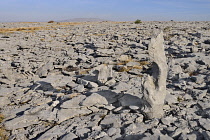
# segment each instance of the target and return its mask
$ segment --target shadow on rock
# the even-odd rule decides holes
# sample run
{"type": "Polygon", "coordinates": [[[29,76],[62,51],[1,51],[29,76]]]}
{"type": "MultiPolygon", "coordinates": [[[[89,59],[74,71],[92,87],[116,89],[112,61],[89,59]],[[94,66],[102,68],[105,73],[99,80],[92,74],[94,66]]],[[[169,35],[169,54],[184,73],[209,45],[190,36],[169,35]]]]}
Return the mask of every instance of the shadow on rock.
{"type": "Polygon", "coordinates": [[[30,87],[31,90],[37,90],[50,91],[56,91],[56,89],[54,89],[54,88],[51,84],[51,83],[46,82],[42,81],[38,81],[36,82],[31,86],[30,87]]]}
{"type": "Polygon", "coordinates": [[[138,140],[142,139],[145,135],[129,135],[123,138],[118,138],[115,140],[137,140],[138,138],[138,140]]]}
{"type": "MultiPolygon", "coordinates": [[[[94,92],[102,96],[107,99],[108,104],[112,104],[113,106],[118,107],[123,106],[121,107],[132,106],[139,106],[137,107],[142,108],[144,105],[144,100],[143,100],[137,96],[132,95],[128,94],[118,93],[111,91],[107,90],[103,90],[103,91],[94,92]]],[[[90,96],[93,93],[89,93],[90,96]]]]}

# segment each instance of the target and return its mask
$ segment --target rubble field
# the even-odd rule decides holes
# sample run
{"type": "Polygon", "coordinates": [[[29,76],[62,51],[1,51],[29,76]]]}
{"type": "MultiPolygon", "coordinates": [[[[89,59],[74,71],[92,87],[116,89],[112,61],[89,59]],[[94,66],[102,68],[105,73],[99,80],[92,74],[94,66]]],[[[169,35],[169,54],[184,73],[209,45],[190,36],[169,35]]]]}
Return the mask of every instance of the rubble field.
{"type": "Polygon", "coordinates": [[[0,23],[0,119],[1,123],[0,130],[0,139],[21,140],[122,140],[134,140],[138,139],[147,140],[195,140],[210,140],[210,22],[178,22],[174,21],[162,22],[157,21],[145,22],[138,24],[131,22],[106,22],[61,23],[44,23],[39,22],[29,23],[0,23]],[[163,52],[153,51],[152,54],[159,56],[152,60],[150,57],[151,52],[149,48],[151,44],[155,44],[159,40],[152,41],[154,32],[158,30],[162,31],[163,47],[163,52]],[[151,91],[144,83],[153,74],[159,71],[166,74],[168,78],[163,79],[158,76],[150,82],[156,88],[151,91]],[[161,110],[154,108],[156,104],[146,98],[146,90],[149,96],[152,92],[154,100],[159,97],[163,102],[161,110]],[[153,111],[159,112],[163,111],[160,117],[154,117],[150,118],[147,113],[148,106],[153,108],[153,111]],[[166,65],[158,65],[158,68],[153,67],[153,62],[165,58],[166,65]],[[157,83],[165,89],[157,90],[157,83]],[[145,101],[150,104],[145,106],[145,101]],[[164,92],[164,96],[158,96],[164,92]]]}

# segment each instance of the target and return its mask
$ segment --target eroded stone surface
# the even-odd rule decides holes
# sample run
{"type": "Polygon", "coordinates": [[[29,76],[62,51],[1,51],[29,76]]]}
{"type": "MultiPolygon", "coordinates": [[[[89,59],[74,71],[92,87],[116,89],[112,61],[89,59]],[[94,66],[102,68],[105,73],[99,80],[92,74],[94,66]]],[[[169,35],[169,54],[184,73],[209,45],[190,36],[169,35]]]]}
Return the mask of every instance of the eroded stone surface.
{"type": "Polygon", "coordinates": [[[131,22],[117,23],[113,22],[107,22],[93,23],[89,22],[75,25],[71,25],[60,23],[1,23],[0,28],[39,27],[47,27],[33,31],[29,30],[21,31],[16,31],[12,33],[0,33],[0,109],[5,118],[2,124],[8,132],[9,139],[46,139],[50,140],[59,139],[133,139],[208,139],[210,135],[209,131],[210,81],[210,65],[209,22],[177,22],[144,22],[140,24],[134,24],[131,22]],[[164,48],[157,50],[151,47],[162,43],[163,39],[157,40],[153,37],[154,31],[156,28],[163,30],[164,48]],[[165,73],[163,63],[158,62],[166,59],[168,67],[168,76],[166,80],[159,80],[164,78],[165,73]],[[156,114],[149,115],[161,117],[158,119],[148,119],[148,111],[151,111],[151,106],[156,114]],[[165,87],[167,87],[167,95],[165,101],[163,100],[165,87]],[[150,86],[150,101],[145,91],[148,90],[150,86]],[[143,101],[148,101],[150,108],[146,107],[143,101]],[[143,81],[146,90],[144,90],[140,86],[143,81]],[[159,110],[164,102],[163,111],[159,110]],[[144,81],[147,76],[150,81],[144,81]],[[162,103],[156,107],[157,102],[162,103]],[[155,67],[151,67],[152,61],[155,67]],[[160,71],[155,71],[157,67],[160,71]]]}
{"type": "Polygon", "coordinates": [[[147,76],[147,77],[143,82],[143,91],[144,97],[143,95],[144,100],[149,104],[146,104],[149,110],[147,111],[146,111],[148,118],[158,118],[162,117],[164,113],[163,111],[163,107],[165,99],[166,93],[166,83],[168,67],[167,65],[163,42],[164,42],[163,36],[163,32],[161,30],[161,32],[157,34],[155,38],[152,38],[148,48],[149,56],[151,60],[152,63],[151,76],[147,76]]]}

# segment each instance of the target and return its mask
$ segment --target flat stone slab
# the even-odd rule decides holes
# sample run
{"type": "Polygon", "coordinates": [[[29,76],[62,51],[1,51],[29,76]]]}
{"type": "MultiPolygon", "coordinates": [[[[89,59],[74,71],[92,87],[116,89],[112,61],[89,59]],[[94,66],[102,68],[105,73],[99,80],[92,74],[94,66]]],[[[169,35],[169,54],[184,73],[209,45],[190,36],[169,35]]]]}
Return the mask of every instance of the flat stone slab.
{"type": "Polygon", "coordinates": [[[8,130],[15,130],[15,129],[27,127],[34,124],[38,124],[39,122],[39,120],[37,116],[31,115],[24,115],[13,119],[9,121],[6,121],[4,124],[5,128],[8,130]]]}
{"type": "Polygon", "coordinates": [[[64,109],[58,110],[57,115],[56,114],[58,121],[58,123],[60,123],[66,120],[76,117],[90,114],[91,112],[92,114],[92,111],[86,108],[82,108],[80,109],[64,109]]]}

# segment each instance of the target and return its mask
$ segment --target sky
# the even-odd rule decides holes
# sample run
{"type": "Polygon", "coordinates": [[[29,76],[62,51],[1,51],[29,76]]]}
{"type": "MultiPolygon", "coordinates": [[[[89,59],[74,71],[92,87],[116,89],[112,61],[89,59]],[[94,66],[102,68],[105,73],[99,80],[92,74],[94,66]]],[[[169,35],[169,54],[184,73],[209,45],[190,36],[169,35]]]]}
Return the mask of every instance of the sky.
{"type": "Polygon", "coordinates": [[[170,20],[179,21],[210,21],[210,0],[0,0],[0,22],[31,21],[47,21],[52,20],[56,21],[77,18],[99,18],[107,20],[120,21],[134,21],[137,19],[144,21],[166,21],[170,20]]]}

